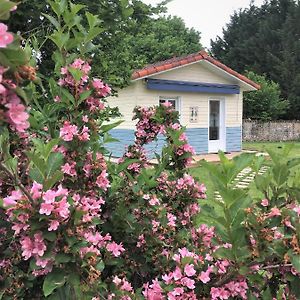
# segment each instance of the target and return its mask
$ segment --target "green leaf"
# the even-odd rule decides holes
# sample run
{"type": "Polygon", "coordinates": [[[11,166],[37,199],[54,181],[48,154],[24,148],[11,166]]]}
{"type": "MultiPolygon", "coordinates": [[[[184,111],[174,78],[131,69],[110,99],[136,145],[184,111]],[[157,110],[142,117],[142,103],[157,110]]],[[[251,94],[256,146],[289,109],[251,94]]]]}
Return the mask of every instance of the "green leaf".
{"type": "Polygon", "coordinates": [[[300,272],[300,255],[289,254],[290,258],[291,258],[291,262],[293,266],[297,271],[298,272],[300,272]]]}
{"type": "Polygon", "coordinates": [[[100,20],[99,20],[97,15],[94,15],[88,12],[86,12],[85,15],[88,21],[89,27],[90,29],[94,27],[100,23],[100,20]]]}
{"type": "Polygon", "coordinates": [[[88,98],[92,93],[92,91],[90,90],[86,90],[88,91],[84,91],[84,92],[80,94],[79,101],[80,103],[88,98]]]}
{"type": "Polygon", "coordinates": [[[48,142],[44,148],[43,156],[46,161],[48,159],[51,152],[54,146],[59,145],[57,144],[61,141],[60,140],[58,137],[57,139],[53,139],[48,142]]]}
{"type": "Polygon", "coordinates": [[[43,179],[44,177],[45,179],[46,169],[46,164],[43,159],[41,159],[37,153],[28,152],[27,155],[29,159],[33,164],[39,172],[43,179]]]}
{"type": "Polygon", "coordinates": [[[45,232],[44,234],[43,232],[43,237],[47,240],[52,242],[56,240],[57,237],[55,232],[45,232]]]}
{"type": "Polygon", "coordinates": [[[62,270],[54,270],[54,271],[48,274],[47,275],[43,283],[43,292],[45,297],[46,297],[52,294],[54,290],[64,285],[65,283],[65,276],[62,270]]]}
{"type": "Polygon", "coordinates": [[[60,31],[57,31],[51,35],[50,38],[56,45],[61,51],[62,49],[65,45],[69,39],[70,37],[69,33],[64,33],[60,31]]]}
{"type": "Polygon", "coordinates": [[[66,263],[70,261],[71,261],[72,257],[69,255],[62,253],[60,253],[56,255],[55,258],[56,263],[66,263]]]}
{"type": "Polygon", "coordinates": [[[61,27],[57,19],[50,15],[43,13],[41,14],[46,17],[51,23],[53,25],[54,25],[57,30],[60,30],[61,28],[61,27]]]}
{"type": "Polygon", "coordinates": [[[83,72],[81,70],[71,67],[68,68],[68,69],[71,74],[77,83],[78,82],[79,82],[83,75],[83,72]]]}
{"type": "Polygon", "coordinates": [[[114,128],[118,126],[125,121],[121,120],[119,120],[119,121],[106,125],[102,125],[100,129],[103,132],[105,132],[109,131],[114,128]]]}
{"type": "MultiPolygon", "coordinates": [[[[53,186],[64,178],[64,175],[62,171],[58,170],[56,171],[55,171],[53,175],[45,181],[43,185],[45,189],[46,190],[47,190],[53,187],[53,186]]],[[[40,182],[39,180],[38,182],[40,182]]]]}
{"type": "Polygon", "coordinates": [[[61,165],[62,166],[64,159],[62,153],[56,152],[55,153],[51,153],[47,162],[46,175],[48,177],[54,174],[55,171],[60,170],[61,165]]]}
{"type": "Polygon", "coordinates": [[[96,269],[102,272],[104,270],[105,266],[104,262],[102,261],[101,261],[96,265],[96,269]]]}
{"type": "Polygon", "coordinates": [[[11,9],[16,5],[16,3],[4,0],[0,0],[0,20],[5,20],[9,19],[11,9]]]}
{"type": "Polygon", "coordinates": [[[30,58],[26,55],[25,51],[20,48],[18,49],[11,49],[8,47],[6,48],[2,48],[1,50],[1,54],[5,56],[6,60],[8,61],[8,65],[14,67],[24,65],[28,63],[30,58]]]}
{"type": "Polygon", "coordinates": [[[67,100],[69,101],[65,101],[69,106],[70,102],[74,105],[75,103],[75,99],[71,93],[67,90],[63,88],[62,87],[61,91],[64,97],[62,100],[67,100]]]}
{"type": "Polygon", "coordinates": [[[25,102],[27,105],[29,102],[29,100],[25,92],[22,88],[18,87],[16,87],[15,91],[17,95],[21,97],[25,102]]]}
{"type": "Polygon", "coordinates": [[[273,298],[269,287],[263,292],[262,297],[262,299],[265,300],[272,300],[273,298]]]}
{"type": "Polygon", "coordinates": [[[86,7],[86,5],[78,4],[73,4],[71,1],[70,3],[70,8],[73,15],[75,15],[81,10],[86,7]]]}
{"type": "Polygon", "coordinates": [[[91,29],[88,32],[88,34],[86,38],[86,42],[90,41],[94,39],[96,37],[101,33],[105,30],[104,29],[99,27],[95,27],[91,29]]]}

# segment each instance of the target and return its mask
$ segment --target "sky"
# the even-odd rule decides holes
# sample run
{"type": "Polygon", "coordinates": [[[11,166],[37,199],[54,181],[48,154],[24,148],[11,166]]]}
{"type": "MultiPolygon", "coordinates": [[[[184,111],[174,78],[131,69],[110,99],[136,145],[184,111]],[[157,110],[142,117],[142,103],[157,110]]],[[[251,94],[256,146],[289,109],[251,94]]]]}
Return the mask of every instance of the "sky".
{"type": "MultiPolygon", "coordinates": [[[[250,0],[174,0],[167,5],[168,9],[168,14],[179,16],[183,19],[188,27],[194,27],[196,30],[201,32],[201,42],[204,47],[210,48],[210,39],[214,40],[218,36],[222,36],[222,29],[230,20],[230,16],[235,10],[239,10],[241,8],[246,8],[249,6],[250,0]]],[[[161,2],[161,0],[144,0],[142,1],[148,4],[155,4],[161,2]]],[[[254,0],[254,5],[260,6],[265,0],[254,0]]]]}

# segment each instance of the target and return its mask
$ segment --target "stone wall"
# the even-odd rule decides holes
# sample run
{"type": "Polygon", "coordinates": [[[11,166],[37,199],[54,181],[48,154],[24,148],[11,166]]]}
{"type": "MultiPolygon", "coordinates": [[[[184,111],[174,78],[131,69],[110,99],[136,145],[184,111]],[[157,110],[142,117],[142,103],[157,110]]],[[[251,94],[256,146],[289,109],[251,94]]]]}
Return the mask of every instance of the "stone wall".
{"type": "Polygon", "coordinates": [[[263,122],[251,120],[243,120],[243,141],[291,141],[300,140],[300,121],[279,121],[263,122]]]}

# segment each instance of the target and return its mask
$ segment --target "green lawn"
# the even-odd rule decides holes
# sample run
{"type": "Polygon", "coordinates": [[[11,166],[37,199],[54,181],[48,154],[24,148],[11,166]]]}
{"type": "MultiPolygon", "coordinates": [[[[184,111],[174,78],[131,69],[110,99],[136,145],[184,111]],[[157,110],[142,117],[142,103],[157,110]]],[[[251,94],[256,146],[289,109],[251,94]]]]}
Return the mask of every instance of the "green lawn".
{"type": "Polygon", "coordinates": [[[254,150],[262,152],[265,152],[267,148],[268,149],[275,150],[277,149],[281,149],[284,145],[290,144],[293,144],[294,146],[291,151],[290,154],[291,157],[300,157],[300,143],[299,141],[297,142],[243,142],[243,150],[254,150]]]}

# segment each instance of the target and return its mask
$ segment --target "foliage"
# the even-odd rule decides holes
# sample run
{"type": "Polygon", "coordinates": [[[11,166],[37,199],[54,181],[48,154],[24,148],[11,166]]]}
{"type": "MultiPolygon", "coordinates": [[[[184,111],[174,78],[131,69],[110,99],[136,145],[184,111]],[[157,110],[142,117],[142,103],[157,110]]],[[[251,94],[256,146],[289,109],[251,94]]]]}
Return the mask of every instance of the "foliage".
{"type": "Polygon", "coordinates": [[[294,37],[298,37],[300,33],[299,22],[300,6],[298,1],[290,0],[268,0],[260,7],[256,7],[252,2],[247,9],[236,11],[231,17],[229,24],[223,30],[223,38],[218,37],[215,41],[212,41],[212,51],[215,56],[234,69],[242,73],[248,70],[261,75],[265,74],[268,80],[271,80],[279,84],[283,98],[288,100],[290,104],[289,109],[284,117],[287,119],[298,119],[300,114],[299,105],[299,39],[294,37]]]}
{"type": "Polygon", "coordinates": [[[215,200],[202,206],[202,212],[198,218],[198,222],[204,222],[215,225],[220,237],[232,245],[231,249],[219,249],[215,252],[216,256],[229,258],[234,266],[225,276],[222,280],[226,281],[236,273],[246,276],[251,291],[248,295],[248,299],[256,299],[260,296],[264,299],[284,299],[287,293],[291,293],[291,299],[298,298],[299,272],[298,230],[299,226],[299,188],[300,162],[299,158],[290,158],[289,154],[293,146],[289,144],[280,151],[268,150],[271,161],[265,162],[263,157],[255,158],[250,155],[244,154],[229,161],[224,155],[220,153],[221,165],[216,165],[205,163],[204,167],[208,169],[215,187],[220,193],[222,200],[215,200]],[[241,189],[235,188],[235,178],[246,166],[251,166],[256,173],[254,189],[250,195],[247,189],[241,189]],[[263,164],[267,164],[269,168],[266,174],[262,175],[258,173],[263,164]]]}
{"type": "MultiPolygon", "coordinates": [[[[95,1],[85,0],[81,1],[75,0],[73,4],[84,4],[91,13],[98,15],[102,23],[98,25],[103,29],[93,39],[93,44],[97,46],[93,51],[93,72],[115,86],[120,87],[128,84],[133,70],[139,68],[143,67],[147,64],[152,63],[175,56],[188,54],[197,51],[201,49],[200,36],[195,30],[186,28],[183,20],[176,17],[162,17],[161,13],[166,11],[165,1],[155,6],[147,5],[139,0],[135,0],[131,2],[127,0],[99,0],[95,1]]],[[[41,61],[39,64],[40,69],[43,74],[48,74],[52,68],[52,61],[49,53],[55,49],[49,40],[45,40],[45,36],[48,36],[55,24],[49,24],[47,19],[55,17],[50,7],[45,5],[38,0],[23,0],[19,8],[9,26],[15,31],[23,31],[23,24],[27,22],[28,28],[25,37],[34,37],[32,44],[36,45],[40,54],[41,61]],[[42,45],[37,46],[37,41],[42,45]]],[[[82,10],[76,20],[83,17],[82,10]]]]}
{"type": "Polygon", "coordinates": [[[249,93],[245,93],[243,99],[244,103],[243,110],[243,118],[257,119],[263,121],[276,120],[285,113],[288,107],[288,102],[282,99],[280,95],[280,89],[279,85],[272,81],[266,79],[266,77],[261,75],[256,74],[253,72],[247,72],[246,75],[248,78],[259,84],[261,88],[254,92],[249,93]]]}
{"type": "MultiPolygon", "coordinates": [[[[111,140],[108,131],[119,124],[110,120],[119,114],[107,106],[105,99],[112,89],[100,79],[91,77],[91,65],[84,57],[90,55],[94,33],[99,30],[100,19],[90,13],[85,14],[89,27],[88,31],[82,27],[83,19],[77,17],[83,6],[58,0],[48,2],[56,15],[55,19],[47,17],[56,27],[49,35],[56,49],[52,55],[56,67],[50,76],[42,76],[34,82],[20,81],[13,77],[14,83],[32,101],[28,128],[28,113],[19,118],[3,118],[10,107],[3,106],[0,143],[1,208],[0,267],[0,294],[3,299],[146,299],[150,300],[169,299],[262,299],[297,299],[299,291],[299,203],[299,160],[285,160],[289,148],[278,154],[269,151],[272,159],[267,176],[256,176],[257,198],[250,197],[246,191],[233,188],[233,180],[242,169],[250,165],[257,173],[265,160],[244,155],[229,162],[221,153],[221,166],[205,164],[223,201],[206,202],[206,188],[189,175],[187,169],[194,153],[178,120],[178,114],[168,102],[158,107],[136,107],[134,117],[137,121],[136,139],[117,163],[110,161],[104,143],[111,140]],[[145,147],[160,136],[164,137],[166,143],[161,154],[157,154],[158,164],[150,168],[145,147]]],[[[11,105],[15,99],[11,85],[5,85],[0,100],[11,105]]]]}

